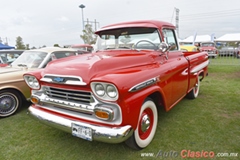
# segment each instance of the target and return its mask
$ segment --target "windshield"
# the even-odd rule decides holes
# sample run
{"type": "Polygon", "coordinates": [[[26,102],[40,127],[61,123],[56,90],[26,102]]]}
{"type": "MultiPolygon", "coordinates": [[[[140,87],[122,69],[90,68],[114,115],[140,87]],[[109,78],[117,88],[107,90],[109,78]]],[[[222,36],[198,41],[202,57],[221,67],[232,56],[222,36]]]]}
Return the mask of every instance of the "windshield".
{"type": "Polygon", "coordinates": [[[8,60],[7,59],[4,55],[0,55],[0,63],[7,63],[8,60]]]}
{"type": "Polygon", "coordinates": [[[214,47],[214,43],[202,43],[202,47],[214,47]]]}
{"type": "Polygon", "coordinates": [[[16,67],[16,66],[20,67],[37,68],[38,68],[43,61],[47,55],[47,53],[45,52],[29,51],[24,51],[11,65],[16,67]]]}
{"type": "Polygon", "coordinates": [[[141,28],[137,27],[139,28],[123,28],[111,30],[104,31],[100,32],[97,38],[96,46],[96,50],[121,49],[147,49],[156,50],[158,47],[161,41],[160,42],[160,37],[156,28],[141,28]]]}

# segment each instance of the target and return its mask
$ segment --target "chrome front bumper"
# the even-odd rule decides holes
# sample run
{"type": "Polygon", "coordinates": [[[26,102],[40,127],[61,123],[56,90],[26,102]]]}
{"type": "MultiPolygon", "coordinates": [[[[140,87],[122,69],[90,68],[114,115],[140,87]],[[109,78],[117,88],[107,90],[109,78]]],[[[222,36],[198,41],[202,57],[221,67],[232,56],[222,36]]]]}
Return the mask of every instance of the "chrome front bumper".
{"type": "Polygon", "coordinates": [[[72,133],[72,127],[71,127],[73,123],[79,125],[91,128],[93,131],[92,136],[92,140],[104,142],[109,143],[120,143],[128,139],[133,133],[133,128],[129,125],[124,126],[120,127],[110,127],[100,126],[89,124],[84,123],[79,121],[75,121],[65,117],[57,116],[36,108],[32,106],[31,105],[28,109],[28,114],[34,118],[45,124],[64,131],[70,133],[72,133]]]}

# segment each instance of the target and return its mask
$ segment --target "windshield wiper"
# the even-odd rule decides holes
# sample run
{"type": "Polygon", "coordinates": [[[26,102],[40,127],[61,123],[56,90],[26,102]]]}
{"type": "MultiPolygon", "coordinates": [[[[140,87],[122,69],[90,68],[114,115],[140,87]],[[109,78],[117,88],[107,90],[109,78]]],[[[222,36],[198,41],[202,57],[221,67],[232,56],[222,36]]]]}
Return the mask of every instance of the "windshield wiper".
{"type": "Polygon", "coordinates": [[[21,67],[28,67],[27,64],[19,64],[16,66],[21,67]]]}
{"type": "Polygon", "coordinates": [[[127,46],[120,46],[118,48],[122,49],[120,48],[125,49],[131,49],[131,50],[133,49],[127,46]]]}

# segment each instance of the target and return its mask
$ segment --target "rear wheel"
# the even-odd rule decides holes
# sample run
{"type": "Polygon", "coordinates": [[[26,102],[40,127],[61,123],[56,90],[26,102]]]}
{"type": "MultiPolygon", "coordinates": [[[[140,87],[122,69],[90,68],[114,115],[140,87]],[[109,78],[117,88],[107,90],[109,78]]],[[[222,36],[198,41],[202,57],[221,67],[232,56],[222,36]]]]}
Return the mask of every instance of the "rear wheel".
{"type": "Polygon", "coordinates": [[[198,75],[197,77],[197,81],[195,85],[191,91],[187,94],[187,98],[192,99],[194,99],[198,97],[200,86],[200,79],[198,75]]]}
{"type": "Polygon", "coordinates": [[[2,90],[4,91],[0,91],[0,117],[6,117],[10,116],[16,112],[20,107],[22,103],[22,101],[21,97],[17,91],[11,90],[2,90]]]}
{"type": "Polygon", "coordinates": [[[135,130],[133,135],[126,141],[126,144],[130,147],[139,150],[144,148],[148,146],[153,139],[156,131],[158,119],[158,115],[156,106],[154,102],[150,99],[147,99],[143,104],[140,111],[138,123],[136,130],[135,130]]]}

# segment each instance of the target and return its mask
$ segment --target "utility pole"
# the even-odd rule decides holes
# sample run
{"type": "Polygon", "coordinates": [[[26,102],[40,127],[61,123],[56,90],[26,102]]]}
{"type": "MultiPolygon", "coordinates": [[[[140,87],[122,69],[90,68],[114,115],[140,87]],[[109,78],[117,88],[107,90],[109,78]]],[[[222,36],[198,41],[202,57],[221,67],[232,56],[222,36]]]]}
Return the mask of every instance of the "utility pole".
{"type": "Polygon", "coordinates": [[[96,21],[96,19],[93,21],[89,21],[87,18],[87,21],[83,21],[88,24],[91,23],[91,25],[94,24],[94,28],[96,32],[97,28],[101,28],[100,27],[100,23],[96,21]],[[99,27],[97,27],[97,26],[98,26],[99,27]]]}
{"type": "Polygon", "coordinates": [[[175,8],[176,15],[175,20],[176,26],[176,30],[179,37],[179,14],[180,10],[177,8],[175,8]]]}
{"type": "Polygon", "coordinates": [[[83,10],[85,7],[86,6],[82,4],[78,6],[80,7],[78,8],[81,8],[82,12],[82,19],[83,31],[85,28],[84,21],[84,17],[83,10]]]}
{"type": "Polygon", "coordinates": [[[6,36],[6,40],[5,44],[8,45],[8,38],[6,36]]]}

